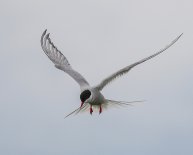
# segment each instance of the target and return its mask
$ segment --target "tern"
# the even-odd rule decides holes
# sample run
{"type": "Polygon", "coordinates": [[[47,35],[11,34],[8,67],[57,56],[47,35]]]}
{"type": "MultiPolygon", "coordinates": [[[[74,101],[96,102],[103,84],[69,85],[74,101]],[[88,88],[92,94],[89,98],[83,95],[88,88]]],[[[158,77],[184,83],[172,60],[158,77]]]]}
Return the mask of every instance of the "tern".
{"type": "Polygon", "coordinates": [[[112,74],[106,78],[101,81],[98,85],[94,86],[90,86],[86,79],[78,72],[72,68],[72,67],[65,56],[61,53],[53,43],[50,38],[48,32],[47,34],[47,30],[45,30],[42,35],[41,38],[41,46],[44,52],[48,57],[54,64],[56,68],[63,71],[73,78],[79,85],[80,87],[80,97],[81,103],[80,107],[69,114],[65,117],[65,118],[75,113],[77,113],[84,110],[89,108],[90,113],[92,116],[93,111],[93,107],[95,107],[99,110],[99,114],[102,113],[103,108],[107,107],[107,105],[111,105],[113,104],[120,105],[124,104],[125,105],[129,105],[129,103],[138,102],[142,102],[140,101],[125,102],[123,101],[117,101],[106,99],[101,92],[102,89],[108,84],[117,78],[129,72],[131,69],[140,64],[160,54],[166,50],[170,47],[181,37],[183,33],[176,38],[169,44],[162,49],[155,53],[147,57],[125,67],[112,74]]]}

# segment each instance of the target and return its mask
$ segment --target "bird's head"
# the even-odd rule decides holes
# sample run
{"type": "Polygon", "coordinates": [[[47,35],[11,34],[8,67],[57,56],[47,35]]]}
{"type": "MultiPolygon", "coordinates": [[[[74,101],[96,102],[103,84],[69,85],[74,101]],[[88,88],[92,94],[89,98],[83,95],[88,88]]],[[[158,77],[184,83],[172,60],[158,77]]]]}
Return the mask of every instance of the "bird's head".
{"type": "Polygon", "coordinates": [[[80,99],[82,103],[82,104],[86,102],[89,103],[92,97],[91,92],[90,90],[84,90],[80,95],[80,99]]]}

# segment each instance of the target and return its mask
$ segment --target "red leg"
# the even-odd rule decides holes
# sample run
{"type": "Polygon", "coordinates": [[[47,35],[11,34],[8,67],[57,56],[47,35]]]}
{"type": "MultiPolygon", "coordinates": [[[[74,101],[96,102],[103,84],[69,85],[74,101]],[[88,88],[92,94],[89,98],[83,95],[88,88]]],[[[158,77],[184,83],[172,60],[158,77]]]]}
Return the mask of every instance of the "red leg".
{"type": "Polygon", "coordinates": [[[82,107],[84,103],[85,102],[82,102],[80,107],[82,107]]]}
{"type": "Polygon", "coordinates": [[[90,105],[90,114],[92,115],[93,112],[92,105],[90,105]]]}
{"type": "Polygon", "coordinates": [[[100,104],[99,113],[100,115],[102,112],[102,108],[100,104]]]}

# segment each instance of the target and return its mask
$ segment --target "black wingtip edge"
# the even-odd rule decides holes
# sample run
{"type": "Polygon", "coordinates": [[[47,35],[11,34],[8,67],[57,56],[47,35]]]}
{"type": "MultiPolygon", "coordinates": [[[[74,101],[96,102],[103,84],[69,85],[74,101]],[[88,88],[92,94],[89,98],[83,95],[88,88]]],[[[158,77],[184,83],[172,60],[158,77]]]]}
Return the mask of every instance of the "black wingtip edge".
{"type": "Polygon", "coordinates": [[[181,37],[183,34],[182,32],[177,38],[177,40],[176,41],[181,38],[181,37]]]}
{"type": "Polygon", "coordinates": [[[47,30],[46,28],[42,34],[43,37],[46,33],[47,31],[47,30]]]}
{"type": "Polygon", "coordinates": [[[181,33],[179,37],[180,37],[185,33],[181,33]]]}

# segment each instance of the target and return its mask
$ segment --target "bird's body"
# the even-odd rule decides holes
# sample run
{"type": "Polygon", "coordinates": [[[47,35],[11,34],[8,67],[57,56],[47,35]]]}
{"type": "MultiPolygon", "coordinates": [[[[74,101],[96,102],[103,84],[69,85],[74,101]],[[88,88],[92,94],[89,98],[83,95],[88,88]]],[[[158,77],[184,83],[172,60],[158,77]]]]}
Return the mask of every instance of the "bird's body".
{"type": "Polygon", "coordinates": [[[104,103],[105,103],[105,99],[101,92],[95,88],[91,87],[83,91],[80,95],[80,97],[82,93],[83,94],[86,90],[90,91],[92,96],[91,98],[92,99],[84,103],[88,103],[92,105],[99,105],[99,106],[104,103]]]}
{"type": "Polygon", "coordinates": [[[102,111],[102,105],[106,104],[107,102],[101,92],[95,88],[92,87],[88,88],[82,92],[81,91],[80,98],[82,102],[81,108],[83,105],[84,104],[89,104],[90,106],[90,112],[92,115],[93,109],[92,111],[92,106],[94,106],[98,108],[99,109],[99,113],[103,112],[102,111]],[[90,94],[89,98],[91,98],[86,101],[84,101],[81,99],[85,97],[83,96],[88,96],[88,94],[90,94]]]}
{"type": "Polygon", "coordinates": [[[129,102],[117,101],[106,99],[105,98],[101,92],[101,91],[105,86],[118,77],[122,76],[128,72],[134,67],[158,55],[170,47],[180,38],[182,34],[179,36],[168,45],[164,48],[152,55],[137,62],[123,68],[114,73],[103,80],[98,85],[91,87],[84,77],[79,73],[72,68],[70,64],[66,58],[56,47],[51,41],[50,37],[49,39],[49,34],[46,34],[46,30],[45,30],[42,35],[41,40],[41,45],[43,50],[48,57],[55,65],[55,67],[67,73],[68,74],[79,84],[81,93],[80,95],[81,105],[80,107],[72,112],[68,115],[66,117],[74,113],[77,113],[86,109],[90,106],[90,114],[92,114],[93,110],[93,106],[99,109],[99,113],[101,113],[103,108],[107,107],[109,105],[131,105],[127,103],[139,102],[141,101],[135,101],[129,102]]]}

